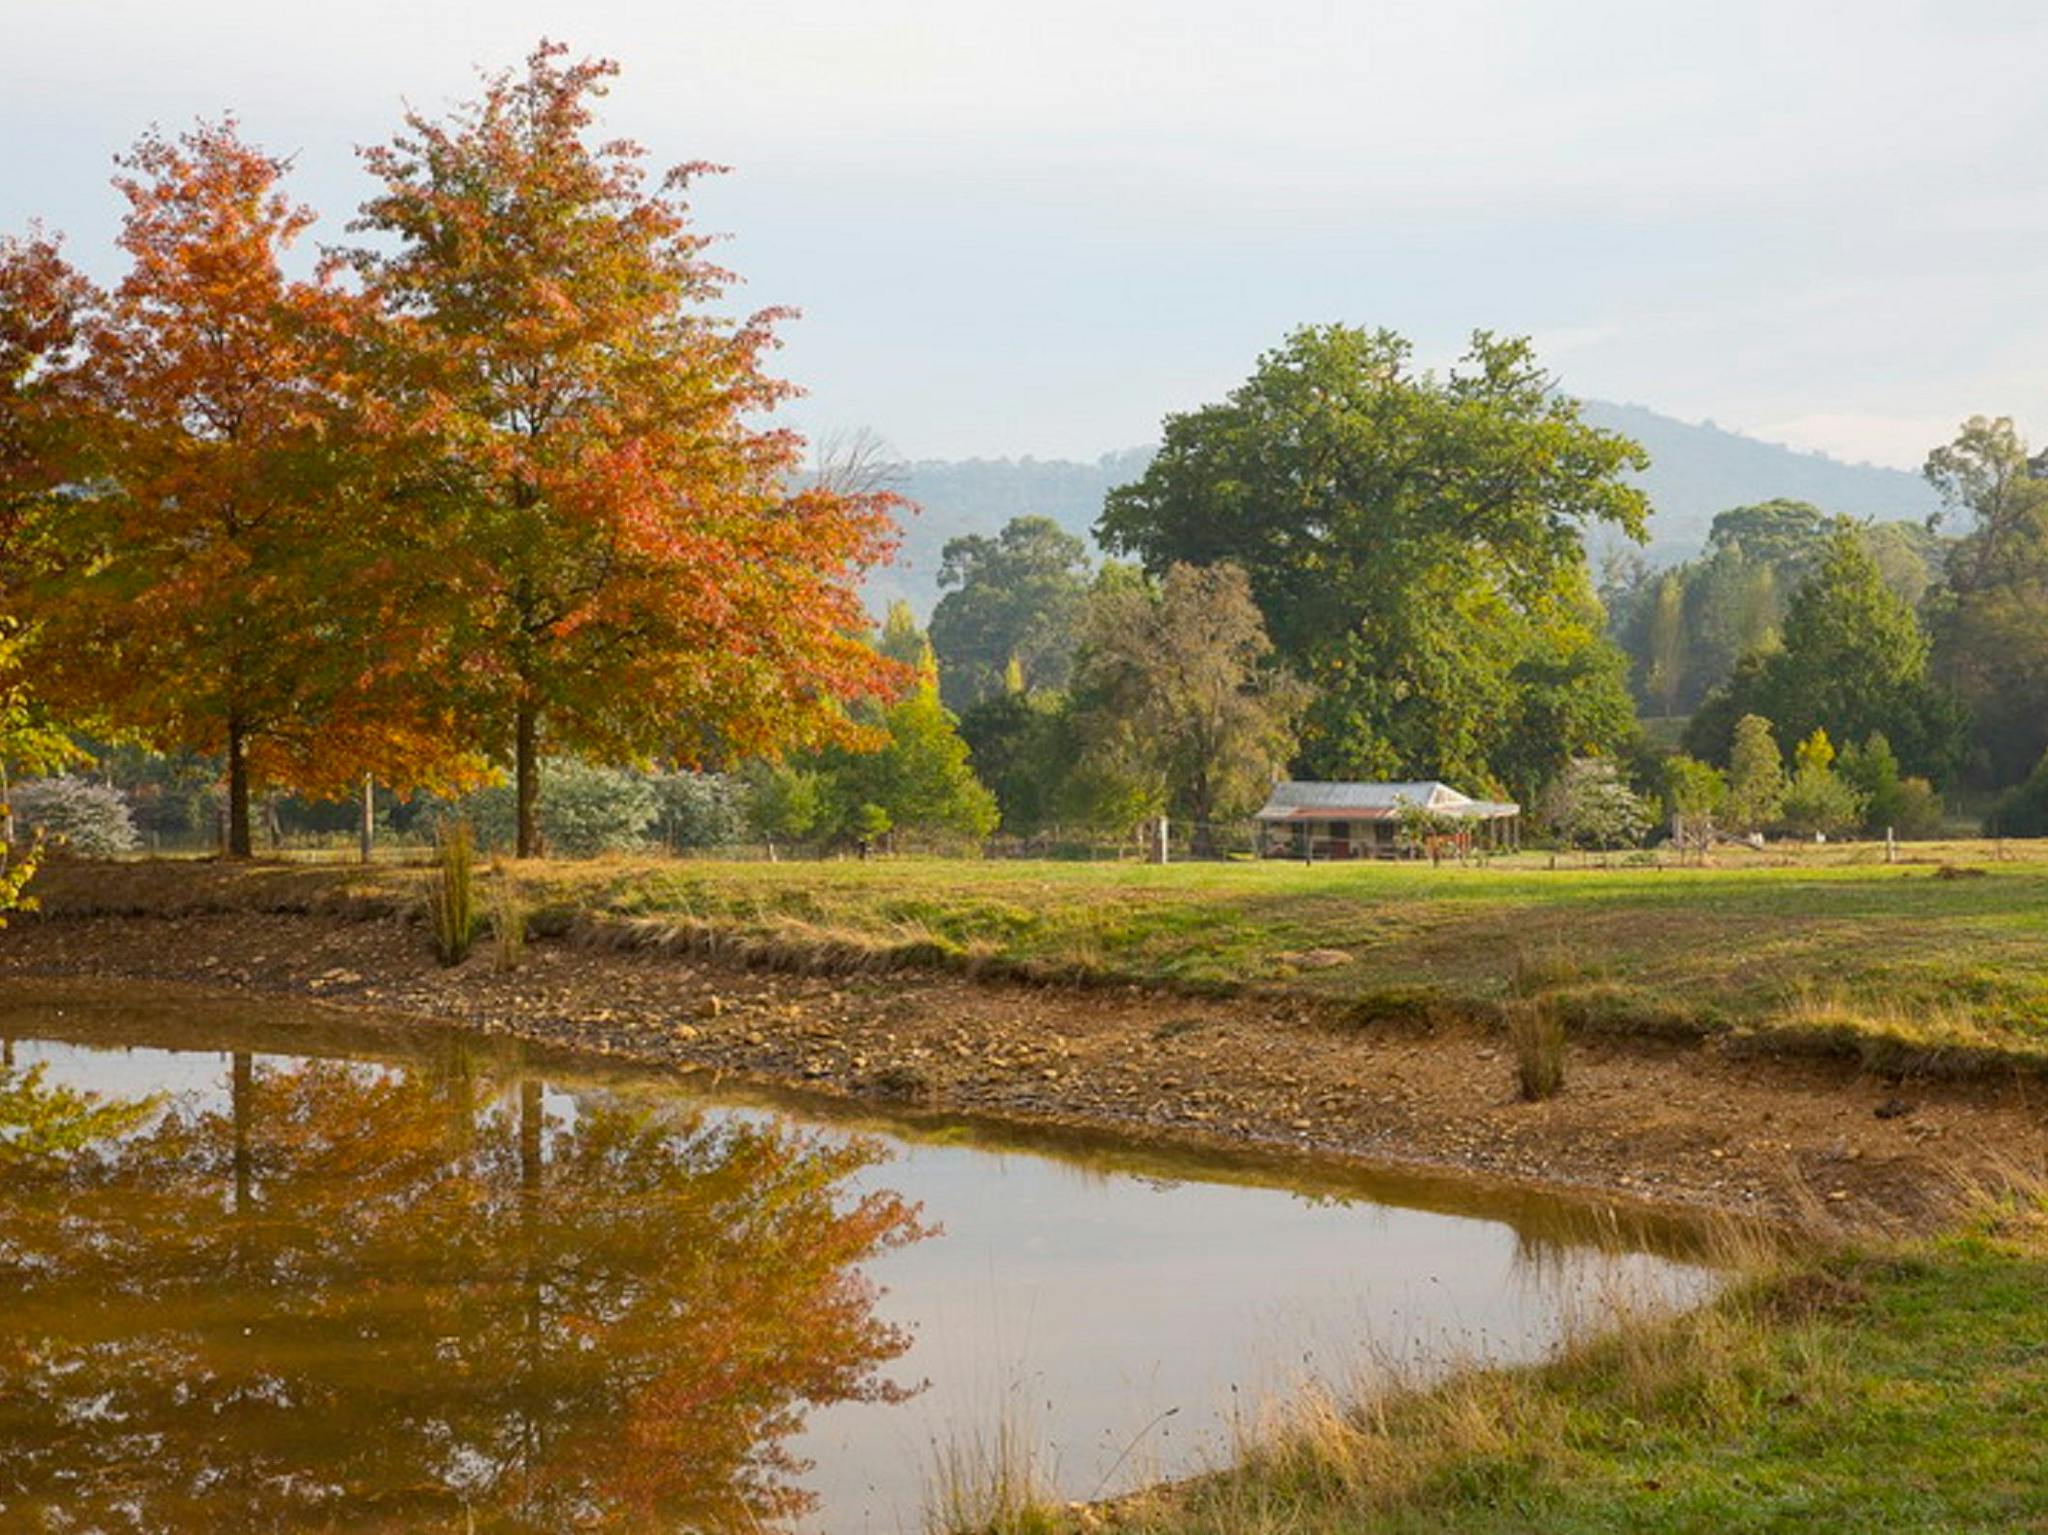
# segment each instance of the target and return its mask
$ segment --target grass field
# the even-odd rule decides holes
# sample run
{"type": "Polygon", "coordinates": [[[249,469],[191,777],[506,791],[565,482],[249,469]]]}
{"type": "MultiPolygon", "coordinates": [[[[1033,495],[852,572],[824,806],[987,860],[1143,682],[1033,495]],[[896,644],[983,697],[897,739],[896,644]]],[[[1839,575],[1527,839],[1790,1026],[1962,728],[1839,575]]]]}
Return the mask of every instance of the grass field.
{"type": "Polygon", "coordinates": [[[833,946],[918,962],[1005,965],[1048,974],[1200,988],[1274,987],[1376,1013],[1488,1010],[1534,974],[1574,1027],[1694,1035],[1734,1032],[1823,1047],[1903,1053],[1952,1068],[2013,1059],[2048,1064],[2048,861],[1992,858],[1989,846],[1953,845],[1924,863],[1819,860],[1714,868],[1492,866],[1216,864],[1170,866],[932,861],[763,865],[701,862],[552,865],[528,877],[539,899],[614,916],[691,923],[761,947],[833,946]]]}

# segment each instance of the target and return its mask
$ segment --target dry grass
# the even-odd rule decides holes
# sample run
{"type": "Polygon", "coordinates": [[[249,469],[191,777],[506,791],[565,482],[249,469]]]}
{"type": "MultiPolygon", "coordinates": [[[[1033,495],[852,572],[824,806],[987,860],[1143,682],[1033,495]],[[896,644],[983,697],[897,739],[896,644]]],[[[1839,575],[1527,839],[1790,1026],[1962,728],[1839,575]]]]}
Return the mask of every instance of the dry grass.
{"type": "Polygon", "coordinates": [[[1041,1437],[1016,1399],[1008,1399],[994,1416],[993,1427],[956,1436],[934,1447],[934,1463],[926,1486],[924,1524],[930,1535],[1042,1535],[1059,1527],[1044,1464],[1041,1437]]]}
{"type": "Polygon", "coordinates": [[[502,973],[517,970],[523,961],[528,931],[529,915],[522,892],[514,875],[500,862],[494,868],[489,914],[495,968],[502,973]]]}
{"type": "Polygon", "coordinates": [[[1947,1237],[1853,1245],[1833,1236],[1728,1221],[1711,1236],[1709,1259],[1727,1278],[1713,1301],[1685,1313],[1637,1295],[1606,1295],[1578,1316],[1553,1359],[1532,1369],[1469,1368],[1433,1384],[1393,1375],[1360,1390],[1309,1389],[1265,1407],[1228,1470],[1136,1495],[1096,1512],[1085,1526],[1148,1535],[1358,1535],[1382,1531],[1607,1531],[1620,1528],[2008,1528],[2011,1507],[2048,1508],[2048,1475],[2027,1417],[2000,1406],[2025,1400],[2026,1360],[2047,1343],[2042,1298],[2048,1274],[2048,1177],[2041,1168],[2015,1167],[1956,1181],[1947,1237]],[[1825,1499],[1793,1490],[1806,1483],[1829,1490],[1825,1499]],[[1787,1506],[1814,1512],[1783,1526],[1787,1506]]]}
{"type": "Polygon", "coordinates": [[[1525,1101],[1536,1102],[1555,1096],[1564,1086],[1566,1033],[1562,1011],[1550,998],[1539,997],[1514,999],[1505,1006],[1506,1029],[1516,1067],[1518,1090],[1525,1101]]]}
{"type": "Polygon", "coordinates": [[[438,831],[436,865],[427,885],[427,912],[436,955],[444,966],[459,965],[470,953],[477,925],[474,896],[474,842],[468,822],[457,820],[443,825],[438,831]]]}

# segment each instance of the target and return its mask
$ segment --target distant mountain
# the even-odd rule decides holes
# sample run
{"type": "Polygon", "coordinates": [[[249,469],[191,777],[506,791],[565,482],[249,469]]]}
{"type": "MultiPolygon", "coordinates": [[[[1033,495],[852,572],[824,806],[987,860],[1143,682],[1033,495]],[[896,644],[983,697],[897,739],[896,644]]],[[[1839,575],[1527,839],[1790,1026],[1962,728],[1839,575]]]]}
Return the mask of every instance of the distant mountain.
{"type": "Polygon", "coordinates": [[[1923,521],[1940,507],[1935,492],[1918,474],[1865,464],[1852,464],[1748,437],[1708,424],[1690,424],[1640,406],[1591,401],[1583,413],[1592,424],[1630,436],[1645,446],[1652,466],[1640,479],[1654,506],[1647,557],[1658,566],[1690,558],[1704,545],[1713,517],[1720,511],[1777,497],[1812,502],[1825,511],[1878,521],[1923,521]]]}
{"type": "MultiPolygon", "coordinates": [[[[1643,444],[1653,463],[1641,480],[1654,506],[1647,557],[1660,566],[1689,558],[1703,546],[1712,517],[1721,510],[1778,497],[1811,501],[1825,510],[1881,521],[1921,520],[1938,508],[1934,493],[1917,474],[1844,462],[1662,415],[1641,406],[1588,401],[1584,414],[1593,424],[1627,434],[1643,444]]],[[[1111,452],[1090,463],[1039,459],[922,460],[909,465],[900,488],[923,512],[907,519],[897,562],[873,575],[866,588],[870,608],[879,616],[895,598],[908,598],[922,621],[939,597],[936,581],[944,543],[968,533],[992,534],[1013,516],[1047,515],[1078,535],[1090,536],[1107,490],[1141,475],[1155,450],[1144,447],[1111,452]]],[[[1596,535],[1594,554],[1621,539],[1596,535]]]]}
{"type": "Polygon", "coordinates": [[[1153,456],[1153,447],[1113,451],[1090,463],[1062,460],[1020,459],[920,460],[909,465],[898,490],[921,508],[921,513],[905,518],[897,561],[872,575],[865,589],[870,609],[880,616],[896,598],[907,598],[923,622],[940,595],[936,583],[945,542],[967,534],[993,534],[1015,516],[1044,515],[1090,541],[1106,492],[1141,475],[1153,456]]]}

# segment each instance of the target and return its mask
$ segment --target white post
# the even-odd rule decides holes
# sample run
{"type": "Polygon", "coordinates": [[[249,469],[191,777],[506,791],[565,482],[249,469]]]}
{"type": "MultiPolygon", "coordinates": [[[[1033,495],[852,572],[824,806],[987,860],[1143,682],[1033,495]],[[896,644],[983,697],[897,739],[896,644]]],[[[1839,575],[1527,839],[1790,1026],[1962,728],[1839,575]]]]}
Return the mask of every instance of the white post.
{"type": "Polygon", "coordinates": [[[366,773],[363,780],[360,825],[360,861],[367,866],[373,859],[374,829],[374,774],[366,773]]]}
{"type": "Polygon", "coordinates": [[[1886,861],[1889,865],[1897,862],[1897,855],[1894,828],[1888,825],[1886,829],[1886,861]]]}
{"type": "Polygon", "coordinates": [[[1157,841],[1156,862],[1162,866],[1170,862],[1169,845],[1169,822],[1167,817],[1163,815],[1158,818],[1156,830],[1157,841]]]}

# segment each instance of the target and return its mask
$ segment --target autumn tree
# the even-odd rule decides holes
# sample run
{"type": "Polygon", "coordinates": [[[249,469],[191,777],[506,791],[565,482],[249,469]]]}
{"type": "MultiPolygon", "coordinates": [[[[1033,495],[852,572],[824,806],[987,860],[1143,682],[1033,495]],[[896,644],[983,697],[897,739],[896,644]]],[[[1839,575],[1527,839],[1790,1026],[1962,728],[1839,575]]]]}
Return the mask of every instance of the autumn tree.
{"type": "Polygon", "coordinates": [[[562,46],[542,43],[519,70],[489,77],[481,97],[439,121],[414,112],[400,136],[364,155],[378,188],[352,227],[373,239],[352,262],[381,316],[367,372],[381,389],[365,414],[389,433],[383,456],[392,485],[433,529],[431,601],[446,615],[474,744],[513,765],[519,854],[536,853],[541,754],[668,757],[689,766],[847,735],[843,701],[891,692],[903,674],[869,647],[854,580],[889,548],[891,492],[838,488],[826,478],[792,490],[803,463],[799,439],[755,422],[791,392],[762,369],[778,311],[731,322],[711,312],[731,279],[706,259],[685,195],[699,164],[650,179],[638,145],[594,139],[594,110],[617,66],[567,60],[562,46]]]}
{"type": "Polygon", "coordinates": [[[76,411],[70,398],[77,382],[73,367],[96,295],[90,284],[63,260],[57,241],[33,230],[28,237],[0,239],[0,546],[7,556],[0,560],[0,912],[15,902],[34,868],[34,859],[23,855],[9,796],[13,777],[54,771],[78,754],[32,685],[21,612],[23,580],[29,567],[29,527],[82,462],[76,411]]]}
{"type": "Polygon", "coordinates": [[[244,141],[232,120],[200,125],[177,138],[148,133],[122,161],[116,184],[129,205],[119,242],[130,263],[124,278],[81,319],[81,346],[62,376],[67,440],[58,455],[67,493],[37,497],[22,533],[28,570],[18,586],[29,664],[53,703],[163,751],[198,750],[226,764],[229,854],[249,855],[251,787],[268,780],[317,791],[349,787],[366,765],[411,779],[446,753],[441,730],[400,731],[401,705],[376,684],[381,651],[403,653],[400,610],[377,595],[378,530],[348,498],[330,442],[340,338],[352,303],[325,281],[288,278],[282,261],[314,217],[281,190],[285,163],[244,141]]]}

